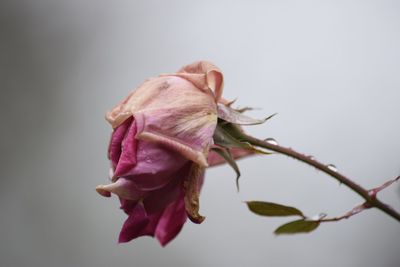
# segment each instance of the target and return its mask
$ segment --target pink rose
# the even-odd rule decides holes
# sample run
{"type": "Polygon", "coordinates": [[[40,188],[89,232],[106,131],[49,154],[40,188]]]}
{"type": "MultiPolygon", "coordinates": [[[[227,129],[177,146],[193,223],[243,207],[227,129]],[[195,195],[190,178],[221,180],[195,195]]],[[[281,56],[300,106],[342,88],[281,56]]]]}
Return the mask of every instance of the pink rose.
{"type": "MultiPolygon", "coordinates": [[[[165,245],[177,235],[188,217],[195,223],[201,223],[205,218],[199,214],[199,203],[198,196],[203,180],[205,167],[222,163],[223,159],[214,152],[209,154],[210,148],[214,146],[213,137],[218,121],[218,104],[227,104],[221,97],[223,86],[223,76],[219,69],[211,63],[202,61],[185,66],[176,73],[161,75],[146,81],[132,92],[105,116],[114,129],[111,137],[108,154],[111,164],[111,184],[97,186],[96,191],[103,196],[110,197],[112,192],[119,197],[122,209],[129,215],[120,232],[119,242],[127,242],[140,236],[148,235],[156,237],[162,245],[165,245]]],[[[233,150],[235,158],[252,152],[238,148],[233,150]]]]}

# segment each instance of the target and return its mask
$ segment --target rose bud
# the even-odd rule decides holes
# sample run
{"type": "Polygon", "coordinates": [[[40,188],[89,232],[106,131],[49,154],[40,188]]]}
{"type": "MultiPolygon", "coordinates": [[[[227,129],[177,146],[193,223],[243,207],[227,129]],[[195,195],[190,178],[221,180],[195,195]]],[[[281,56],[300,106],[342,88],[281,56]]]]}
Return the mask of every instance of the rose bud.
{"type": "Polygon", "coordinates": [[[238,172],[234,159],[254,153],[255,149],[247,143],[235,139],[235,131],[241,131],[239,124],[252,124],[260,122],[249,118],[230,108],[230,103],[221,98],[223,87],[223,76],[220,70],[209,62],[201,61],[189,65],[172,74],[164,74],[146,81],[132,92],[105,116],[113,129],[108,151],[108,157],[111,163],[111,184],[97,186],[96,191],[103,196],[110,197],[112,193],[119,196],[121,207],[128,216],[120,233],[119,242],[127,242],[140,236],[146,235],[156,237],[163,246],[173,239],[180,231],[188,216],[193,223],[201,223],[205,218],[199,214],[199,193],[203,180],[205,167],[222,163],[226,160],[238,172]],[[226,130],[227,125],[235,126],[234,131],[226,130]],[[227,138],[226,133],[232,133],[234,141],[227,138]],[[225,123],[218,131],[219,120],[225,123]]]}

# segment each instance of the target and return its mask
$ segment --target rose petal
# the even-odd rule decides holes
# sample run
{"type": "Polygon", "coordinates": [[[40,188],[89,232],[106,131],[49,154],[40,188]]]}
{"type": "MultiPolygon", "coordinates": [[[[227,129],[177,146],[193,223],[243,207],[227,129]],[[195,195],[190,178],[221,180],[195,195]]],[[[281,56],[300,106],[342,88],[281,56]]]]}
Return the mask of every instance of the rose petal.
{"type": "Polygon", "coordinates": [[[131,121],[130,125],[129,130],[126,134],[121,144],[121,154],[119,158],[118,163],[115,169],[114,177],[124,176],[128,175],[128,172],[136,166],[137,160],[136,150],[137,146],[137,141],[135,137],[137,130],[135,121],[131,121]]]}
{"type": "Polygon", "coordinates": [[[132,210],[135,208],[138,201],[134,200],[136,201],[120,198],[119,199],[121,204],[120,208],[127,214],[131,214],[132,210]]]}
{"type": "Polygon", "coordinates": [[[188,80],[193,83],[197,87],[203,89],[211,89],[214,95],[216,103],[221,97],[223,89],[223,77],[222,73],[218,67],[209,62],[205,61],[198,61],[183,67],[176,73],[170,75],[173,75],[184,78],[188,80]]]}
{"type": "Polygon", "coordinates": [[[204,93],[188,81],[177,77],[165,77],[169,79],[164,81],[168,86],[160,94],[157,98],[148,103],[146,107],[138,111],[132,110],[137,122],[138,131],[137,138],[148,141],[156,142],[164,145],[181,153],[190,160],[197,162],[202,166],[206,166],[206,156],[205,151],[211,143],[213,134],[217,123],[216,103],[210,96],[204,93]]]}
{"type": "Polygon", "coordinates": [[[184,201],[186,212],[190,220],[198,225],[204,221],[205,217],[199,214],[199,195],[201,187],[203,180],[204,172],[204,168],[194,163],[192,163],[189,173],[184,182],[184,201]]]}
{"type": "Polygon", "coordinates": [[[187,163],[181,170],[173,175],[174,177],[169,183],[160,189],[153,191],[146,196],[143,201],[145,208],[148,213],[154,213],[158,212],[162,210],[172,202],[176,200],[182,193],[182,188],[183,178],[188,176],[190,169],[191,163],[187,163]]]}
{"type": "Polygon", "coordinates": [[[111,196],[111,193],[115,194],[124,199],[133,200],[138,200],[143,197],[145,193],[138,188],[134,182],[128,179],[121,177],[116,181],[110,184],[106,185],[99,185],[96,187],[96,191],[101,195],[107,197],[111,196]]]}
{"type": "Polygon", "coordinates": [[[121,124],[128,116],[134,115],[138,131],[136,138],[143,140],[155,142],[162,144],[181,153],[190,160],[194,161],[203,166],[207,166],[206,160],[208,148],[212,141],[212,137],[217,123],[217,114],[216,101],[210,92],[206,92],[189,81],[180,77],[168,76],[163,76],[148,81],[134,91],[131,95],[112,111],[107,114],[107,118],[114,128],[121,124]]]}
{"type": "Polygon", "coordinates": [[[124,177],[133,181],[140,190],[147,191],[155,190],[161,188],[170,182],[184,165],[189,161],[180,154],[158,144],[140,140],[138,143],[137,156],[137,163],[134,168],[124,173],[124,177]]]}
{"type": "Polygon", "coordinates": [[[120,233],[118,242],[121,243],[128,242],[140,236],[147,235],[148,233],[147,229],[146,229],[148,224],[150,221],[148,217],[142,204],[138,203],[132,211],[131,213],[123,225],[122,229],[120,233]]]}
{"type": "Polygon", "coordinates": [[[200,110],[196,111],[192,108],[178,110],[153,110],[145,111],[134,114],[137,120],[138,130],[137,138],[143,140],[156,143],[161,144],[180,153],[188,159],[193,161],[206,168],[207,164],[206,158],[208,149],[211,144],[217,121],[217,117],[214,113],[204,114],[200,110]],[[175,124],[175,128],[170,126],[175,124]],[[184,114],[191,114],[190,116],[184,114]]]}
{"type": "Polygon", "coordinates": [[[163,77],[161,78],[155,78],[147,80],[141,85],[135,89],[109,112],[107,112],[106,117],[107,121],[111,124],[114,129],[120,125],[128,118],[133,115],[133,112],[136,112],[145,108],[154,100],[157,99],[161,92],[161,91],[165,89],[169,77],[163,77]]]}
{"type": "Polygon", "coordinates": [[[117,165],[121,154],[121,146],[123,139],[125,136],[130,127],[130,125],[132,121],[132,117],[127,119],[121,124],[121,125],[116,128],[112,134],[108,150],[108,155],[114,169],[117,165]]]}
{"type": "Polygon", "coordinates": [[[166,208],[161,217],[158,223],[155,233],[156,238],[158,239],[162,246],[164,246],[176,237],[176,236],[181,230],[187,218],[184,201],[183,200],[183,196],[176,201],[172,203],[166,208]]]}
{"type": "MultiPolygon", "coordinates": [[[[168,82],[173,76],[182,78],[188,81],[195,87],[207,95],[210,93],[213,94],[215,102],[219,102],[223,91],[223,76],[220,70],[216,66],[209,62],[205,61],[199,61],[183,67],[176,73],[161,75],[159,77],[148,80],[134,90],[124,99],[109,112],[107,113],[106,118],[112,125],[114,129],[135,112],[147,107],[153,101],[167,96],[171,93],[162,93],[170,86],[168,82]],[[159,96],[163,94],[162,97],[159,96]]],[[[172,103],[178,101],[185,102],[186,97],[178,97],[172,103]]]]}

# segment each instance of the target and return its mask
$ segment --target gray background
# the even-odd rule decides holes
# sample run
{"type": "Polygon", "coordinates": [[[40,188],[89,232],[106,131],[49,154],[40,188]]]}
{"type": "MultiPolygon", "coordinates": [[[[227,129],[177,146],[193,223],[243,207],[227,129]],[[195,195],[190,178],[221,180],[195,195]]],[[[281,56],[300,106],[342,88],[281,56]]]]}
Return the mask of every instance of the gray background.
{"type": "MultiPolygon", "coordinates": [[[[126,216],[119,210],[116,198],[105,199],[95,193],[95,185],[107,182],[108,164],[105,151],[111,130],[104,118],[104,113],[147,77],[173,71],[200,58],[211,60],[223,70],[225,77],[225,98],[237,98],[240,106],[248,105],[263,108],[251,113],[258,118],[278,111],[278,116],[265,125],[249,128],[250,132],[260,137],[275,137],[280,143],[314,155],[322,161],[336,164],[339,169],[367,188],[399,175],[400,129],[399,123],[400,75],[400,1],[93,1],[41,1],[4,1],[0,3],[1,163],[0,210],[0,266],[329,266],[400,266],[400,224],[379,211],[371,210],[344,222],[325,225],[310,235],[275,237],[271,232],[287,219],[261,218],[250,213],[241,201],[255,199],[295,205],[311,215],[323,212],[337,216],[361,201],[355,194],[320,172],[285,157],[276,155],[242,160],[240,166],[243,174],[240,194],[236,193],[233,172],[226,166],[209,169],[201,198],[201,212],[208,217],[202,225],[187,223],[177,239],[164,249],[148,236],[123,245],[116,245],[118,232],[126,216]]],[[[382,198],[400,210],[399,189],[398,184],[382,194],[382,198]]]]}

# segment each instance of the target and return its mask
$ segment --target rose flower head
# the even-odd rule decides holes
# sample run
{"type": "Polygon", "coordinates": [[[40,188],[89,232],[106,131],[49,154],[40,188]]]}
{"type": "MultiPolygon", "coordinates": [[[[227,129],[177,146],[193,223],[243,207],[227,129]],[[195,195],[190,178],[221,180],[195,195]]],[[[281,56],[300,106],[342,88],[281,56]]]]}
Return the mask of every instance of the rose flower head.
{"type": "Polygon", "coordinates": [[[234,159],[259,151],[239,138],[242,130],[239,125],[260,123],[264,121],[254,120],[242,114],[240,110],[235,110],[230,107],[231,103],[221,98],[223,87],[223,76],[220,70],[210,62],[202,61],[185,66],[175,73],[162,75],[147,80],[133,91],[107,114],[106,118],[113,129],[108,151],[108,157],[111,163],[110,176],[111,184],[97,186],[96,191],[103,196],[110,197],[112,193],[119,197],[122,209],[128,216],[119,235],[119,242],[127,242],[140,236],[152,236],[157,238],[162,245],[166,245],[180,232],[187,218],[196,223],[201,223],[205,218],[199,214],[199,192],[203,182],[205,168],[227,161],[233,167],[239,176],[239,171],[234,159]]]}

